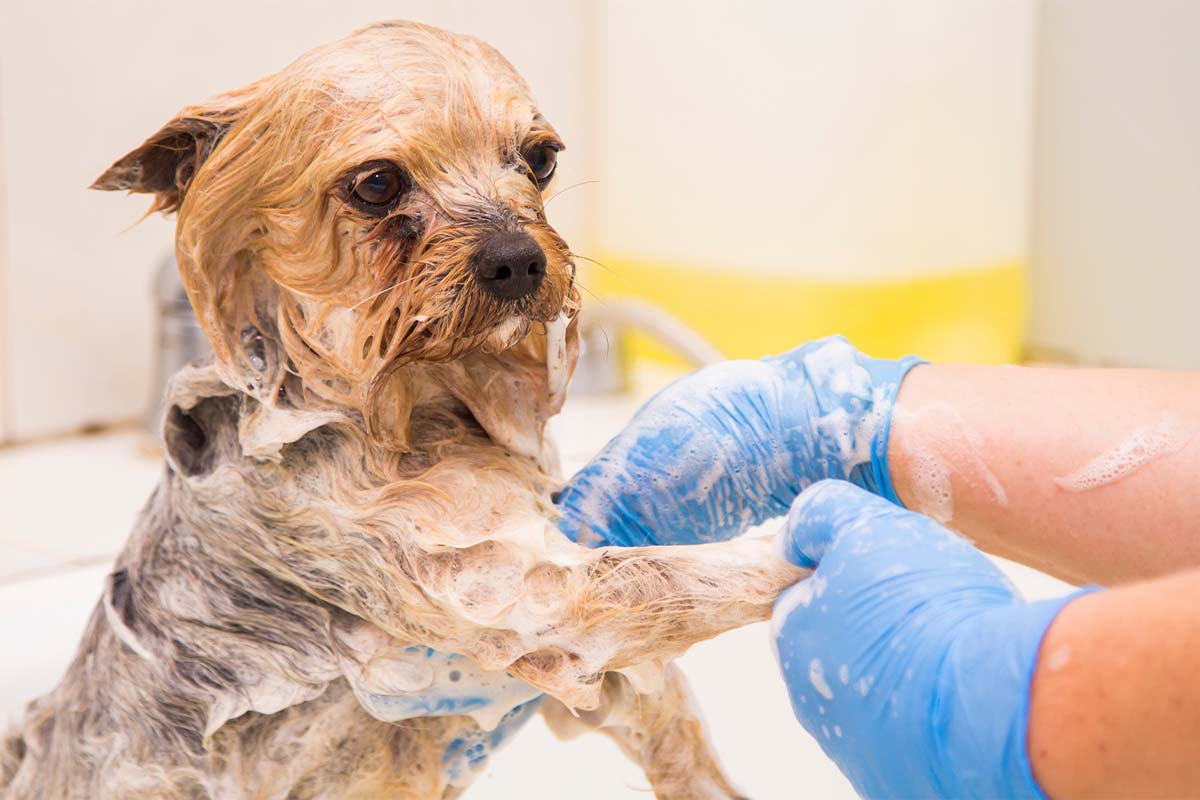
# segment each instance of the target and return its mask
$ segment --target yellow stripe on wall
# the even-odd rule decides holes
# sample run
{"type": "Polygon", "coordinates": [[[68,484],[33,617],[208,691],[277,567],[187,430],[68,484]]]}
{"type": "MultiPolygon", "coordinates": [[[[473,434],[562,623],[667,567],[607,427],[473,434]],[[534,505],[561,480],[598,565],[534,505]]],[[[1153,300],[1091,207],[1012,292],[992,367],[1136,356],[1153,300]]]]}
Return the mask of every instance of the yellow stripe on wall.
{"type": "MultiPolygon", "coordinates": [[[[900,281],[846,282],[825,281],[647,262],[609,254],[601,259],[607,269],[591,269],[583,278],[585,285],[600,296],[631,295],[664,307],[703,334],[731,358],[752,358],[785,351],[805,341],[836,333],[843,334],[859,349],[875,357],[894,358],[911,352],[937,362],[1002,363],[1019,360],[1026,317],[1028,289],[1025,262],[1013,261],[900,281]]],[[[674,360],[665,349],[644,337],[634,335],[630,341],[630,352],[637,357],[674,360]]]]}

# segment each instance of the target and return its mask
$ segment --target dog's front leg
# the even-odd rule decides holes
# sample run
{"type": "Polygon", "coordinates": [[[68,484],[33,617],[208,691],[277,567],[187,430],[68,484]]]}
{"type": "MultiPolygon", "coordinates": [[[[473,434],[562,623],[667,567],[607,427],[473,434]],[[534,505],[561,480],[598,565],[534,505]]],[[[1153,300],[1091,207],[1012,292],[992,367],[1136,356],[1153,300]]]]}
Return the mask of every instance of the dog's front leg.
{"type": "Polygon", "coordinates": [[[677,666],[667,665],[662,686],[650,693],[639,693],[625,676],[613,672],[605,675],[600,707],[574,716],[563,704],[551,701],[543,703],[543,715],[548,725],[559,738],[569,739],[586,730],[598,730],[613,739],[629,758],[642,768],[657,798],[661,800],[726,800],[743,797],[728,781],[711,751],[702,722],[692,705],[685,679],[677,666]]]}
{"type": "Polygon", "coordinates": [[[519,648],[519,656],[506,646],[496,652],[487,636],[465,651],[487,668],[502,668],[575,708],[596,708],[603,672],[668,661],[694,644],[733,628],[767,618],[779,592],[807,574],[776,558],[769,540],[753,538],[692,546],[586,549],[563,540],[561,545],[551,548],[541,561],[525,572],[520,597],[502,626],[510,630],[497,638],[519,648]]]}

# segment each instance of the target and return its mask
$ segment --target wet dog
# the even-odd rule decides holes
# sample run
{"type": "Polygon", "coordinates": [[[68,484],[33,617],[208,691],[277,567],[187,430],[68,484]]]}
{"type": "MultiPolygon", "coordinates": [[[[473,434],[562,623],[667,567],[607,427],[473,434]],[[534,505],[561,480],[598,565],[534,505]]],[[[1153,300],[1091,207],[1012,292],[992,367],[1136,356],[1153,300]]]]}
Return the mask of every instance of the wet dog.
{"type": "Polygon", "coordinates": [[[277,74],[184,111],[96,180],[95,188],[151,193],[156,210],[178,214],[176,256],[195,312],[214,348],[213,360],[182,370],[170,384],[163,431],[166,471],[110,576],[74,662],[56,690],[35,702],[0,750],[0,785],[10,797],[453,797],[468,785],[492,751],[539,708],[558,733],[594,726],[610,734],[642,766],[659,797],[735,797],[711,755],[672,659],[698,640],[767,616],[777,592],[798,577],[758,539],[680,548],[584,548],[555,528],[556,458],[543,426],[560,407],[576,354],[574,266],[570,250],[546,220],[542,198],[563,145],[511,65],[481,41],[410,23],[390,21],[310,52],[277,74]]]}

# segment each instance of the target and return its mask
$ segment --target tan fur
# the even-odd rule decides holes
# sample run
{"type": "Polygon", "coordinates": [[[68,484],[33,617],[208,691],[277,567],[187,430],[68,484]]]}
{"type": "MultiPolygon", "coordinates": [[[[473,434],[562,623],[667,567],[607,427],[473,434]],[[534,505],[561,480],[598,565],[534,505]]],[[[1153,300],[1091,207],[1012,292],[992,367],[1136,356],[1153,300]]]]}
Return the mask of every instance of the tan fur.
{"type": "Polygon", "coordinates": [[[662,666],[697,641],[766,616],[778,591],[798,576],[756,539],[681,548],[586,549],[565,539],[554,526],[555,455],[542,434],[574,363],[576,296],[570,251],[545,220],[541,197],[519,155],[533,141],[558,141],[511,65],[481,41],[410,23],[382,23],[309,53],[278,74],[183,113],[97,180],[97,188],[153,192],[157,210],[178,211],[177,256],[191,300],[214,347],[214,361],[185,369],[171,381],[164,431],[167,471],[112,572],[75,660],[57,690],[38,700],[0,749],[0,785],[9,797],[452,797],[474,774],[446,766],[446,753],[485,734],[466,716],[388,718],[375,702],[418,692],[428,668],[409,655],[418,646],[464,655],[471,674],[519,694],[525,683],[552,696],[544,710],[561,730],[567,705],[620,741],[663,797],[732,797],[733,791],[712,759],[677,672],[662,666]],[[516,301],[499,300],[476,287],[468,262],[481,238],[495,230],[526,230],[547,254],[547,278],[535,295],[516,301]],[[403,165],[414,187],[385,218],[367,218],[345,199],[356,169],[381,160],[403,165]]]}

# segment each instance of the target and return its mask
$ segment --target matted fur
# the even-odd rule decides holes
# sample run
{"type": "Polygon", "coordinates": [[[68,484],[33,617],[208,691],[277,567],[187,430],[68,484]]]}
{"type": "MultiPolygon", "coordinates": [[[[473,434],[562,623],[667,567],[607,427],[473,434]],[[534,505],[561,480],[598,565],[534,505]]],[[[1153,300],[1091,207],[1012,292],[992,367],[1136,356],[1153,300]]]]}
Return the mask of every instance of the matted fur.
{"type": "Polygon", "coordinates": [[[543,433],[574,362],[576,295],[570,251],[545,220],[541,197],[519,155],[531,142],[557,140],[510,64],[479,41],[408,23],[382,23],[306,55],[278,74],[185,112],[96,181],[99,188],[153,192],[157,209],[178,212],[177,255],[191,300],[214,347],[214,360],[185,369],[172,380],[163,434],[168,468],[112,572],[74,662],[56,690],[35,702],[0,750],[0,786],[8,797],[453,797],[474,774],[447,765],[457,746],[481,730],[470,716],[421,716],[385,721],[371,698],[418,691],[420,677],[405,660],[416,646],[466,656],[473,669],[519,689],[523,682],[553,697],[542,706],[557,731],[583,724],[603,728],[642,766],[660,797],[731,797],[735,794],[712,758],[677,671],[663,666],[693,643],[767,615],[778,592],[799,576],[757,539],[681,548],[586,549],[560,535],[550,497],[557,460],[543,433]],[[474,284],[468,262],[482,236],[496,230],[527,231],[548,255],[547,279],[534,295],[516,302],[493,299],[474,284]],[[414,187],[384,219],[365,219],[345,198],[356,168],[382,159],[403,166],[414,187]]]}

